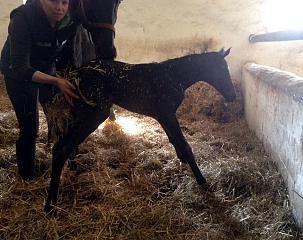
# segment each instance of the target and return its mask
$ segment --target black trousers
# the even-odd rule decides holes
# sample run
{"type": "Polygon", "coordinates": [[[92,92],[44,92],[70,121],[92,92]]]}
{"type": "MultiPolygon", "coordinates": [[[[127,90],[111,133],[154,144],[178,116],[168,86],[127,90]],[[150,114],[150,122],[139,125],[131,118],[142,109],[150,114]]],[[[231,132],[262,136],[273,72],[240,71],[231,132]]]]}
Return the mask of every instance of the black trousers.
{"type": "Polygon", "coordinates": [[[12,78],[4,76],[7,92],[16,114],[18,120],[19,128],[19,138],[16,142],[16,156],[19,173],[23,180],[30,180],[34,178],[35,174],[35,153],[36,139],[38,135],[39,124],[39,120],[38,103],[39,99],[43,107],[49,101],[51,101],[54,93],[51,91],[52,85],[46,84],[42,84],[31,82],[22,82],[12,78]],[[39,97],[39,91],[41,96],[39,97]]]}

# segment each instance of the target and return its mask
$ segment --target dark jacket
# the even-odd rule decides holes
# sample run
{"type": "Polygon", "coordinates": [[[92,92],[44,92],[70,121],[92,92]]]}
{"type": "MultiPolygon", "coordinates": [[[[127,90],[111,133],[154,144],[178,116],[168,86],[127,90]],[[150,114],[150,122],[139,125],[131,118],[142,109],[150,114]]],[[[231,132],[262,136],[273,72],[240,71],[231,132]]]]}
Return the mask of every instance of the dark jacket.
{"type": "Polygon", "coordinates": [[[39,5],[39,1],[33,1],[28,4],[20,6],[11,12],[10,17],[10,22],[8,30],[9,34],[1,53],[1,63],[2,67],[1,72],[9,77],[23,81],[31,81],[33,73],[38,70],[51,75],[55,75],[55,59],[62,49],[63,45],[69,38],[74,36],[76,30],[76,26],[72,21],[68,13],[53,29],[51,26],[45,14],[39,5]]]}

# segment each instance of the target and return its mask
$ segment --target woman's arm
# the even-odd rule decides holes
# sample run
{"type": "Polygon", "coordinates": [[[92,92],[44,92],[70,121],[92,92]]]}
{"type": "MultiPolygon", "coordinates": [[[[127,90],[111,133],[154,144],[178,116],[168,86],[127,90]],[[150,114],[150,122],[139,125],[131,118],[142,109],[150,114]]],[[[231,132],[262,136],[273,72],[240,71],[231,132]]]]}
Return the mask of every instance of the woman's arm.
{"type": "Polygon", "coordinates": [[[35,72],[32,77],[32,81],[35,82],[50,84],[57,85],[60,89],[64,95],[67,101],[73,106],[72,97],[76,98],[78,99],[79,97],[72,91],[76,89],[74,85],[72,83],[65,79],[64,78],[56,77],[43,73],[39,71],[35,71],[35,72]]]}

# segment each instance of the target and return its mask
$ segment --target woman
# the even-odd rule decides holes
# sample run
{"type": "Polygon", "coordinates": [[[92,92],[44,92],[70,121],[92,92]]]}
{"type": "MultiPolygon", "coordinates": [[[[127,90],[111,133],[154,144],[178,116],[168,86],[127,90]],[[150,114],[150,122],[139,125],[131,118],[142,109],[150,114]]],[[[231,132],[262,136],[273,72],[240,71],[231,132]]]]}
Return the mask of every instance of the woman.
{"type": "Polygon", "coordinates": [[[62,91],[67,101],[73,106],[72,98],[78,98],[73,91],[75,88],[68,80],[55,76],[55,61],[56,57],[60,52],[65,42],[75,34],[76,27],[71,18],[68,11],[70,0],[33,0],[26,4],[21,6],[12,11],[10,17],[10,23],[8,29],[8,38],[1,52],[1,59],[2,71],[5,80],[7,92],[15,110],[19,125],[19,138],[16,142],[16,155],[18,168],[20,176],[25,180],[30,180],[34,178],[35,172],[35,150],[36,140],[38,133],[39,120],[38,115],[38,96],[41,100],[49,97],[44,95],[48,92],[41,89],[56,85],[62,91]]]}

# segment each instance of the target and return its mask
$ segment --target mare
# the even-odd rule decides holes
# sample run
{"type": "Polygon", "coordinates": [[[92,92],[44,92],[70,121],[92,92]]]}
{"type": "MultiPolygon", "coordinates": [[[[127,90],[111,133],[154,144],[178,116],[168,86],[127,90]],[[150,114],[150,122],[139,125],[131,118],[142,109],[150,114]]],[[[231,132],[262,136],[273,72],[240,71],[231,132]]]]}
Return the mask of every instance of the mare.
{"type": "Polygon", "coordinates": [[[114,25],[116,24],[118,8],[122,0],[72,0],[70,4],[70,10],[72,18],[77,25],[77,30],[74,38],[70,39],[64,46],[63,51],[58,60],[63,62],[57,64],[57,68],[60,69],[65,65],[70,64],[75,68],[81,67],[81,66],[86,64],[91,60],[96,59],[105,59],[112,60],[116,58],[116,49],[114,45],[115,31],[114,25]],[[69,56],[70,54],[65,55],[68,52],[73,52],[73,57],[69,56]]]}
{"type": "Polygon", "coordinates": [[[74,100],[75,121],[62,138],[53,146],[53,156],[51,182],[45,209],[47,213],[56,215],[55,207],[57,203],[57,197],[62,169],[70,153],[109,116],[111,106],[115,104],[127,110],[154,118],[160,123],[167,135],[170,142],[174,147],[177,155],[181,162],[189,164],[198,184],[207,190],[207,184],[197,165],[192,151],[182,132],[176,115],[176,111],[183,101],[185,90],[198,81],[204,81],[212,86],[229,102],[235,100],[236,96],[225,57],[229,54],[230,50],[222,51],[188,55],[180,58],[168,60],[160,63],[136,64],[130,64],[116,61],[94,60],[87,65],[75,71],[75,75],[72,79],[77,87],[77,94],[82,97],[74,100]]]}

